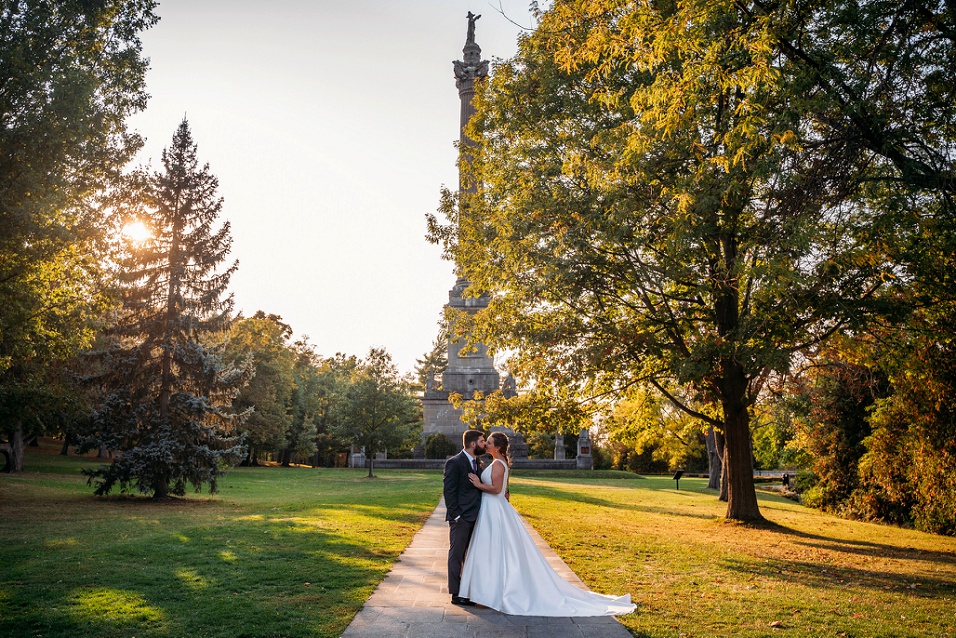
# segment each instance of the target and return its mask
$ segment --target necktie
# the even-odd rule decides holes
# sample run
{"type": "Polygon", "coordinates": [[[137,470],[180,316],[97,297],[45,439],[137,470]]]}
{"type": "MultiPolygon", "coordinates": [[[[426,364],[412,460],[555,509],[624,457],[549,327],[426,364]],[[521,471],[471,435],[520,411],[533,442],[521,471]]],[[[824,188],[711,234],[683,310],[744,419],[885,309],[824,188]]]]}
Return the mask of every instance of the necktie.
{"type": "Polygon", "coordinates": [[[477,474],[478,472],[478,464],[477,457],[473,458],[473,465],[474,473],[477,474]]]}

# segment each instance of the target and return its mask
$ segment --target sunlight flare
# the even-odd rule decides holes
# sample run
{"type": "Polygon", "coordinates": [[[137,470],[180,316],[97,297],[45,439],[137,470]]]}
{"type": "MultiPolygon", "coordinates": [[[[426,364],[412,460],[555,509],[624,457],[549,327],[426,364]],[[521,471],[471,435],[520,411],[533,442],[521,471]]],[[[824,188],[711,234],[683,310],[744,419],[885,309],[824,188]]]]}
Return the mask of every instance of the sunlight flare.
{"type": "Polygon", "coordinates": [[[152,233],[145,223],[140,220],[135,220],[125,225],[121,231],[123,236],[129,241],[136,244],[142,243],[148,240],[152,237],[152,233]]]}

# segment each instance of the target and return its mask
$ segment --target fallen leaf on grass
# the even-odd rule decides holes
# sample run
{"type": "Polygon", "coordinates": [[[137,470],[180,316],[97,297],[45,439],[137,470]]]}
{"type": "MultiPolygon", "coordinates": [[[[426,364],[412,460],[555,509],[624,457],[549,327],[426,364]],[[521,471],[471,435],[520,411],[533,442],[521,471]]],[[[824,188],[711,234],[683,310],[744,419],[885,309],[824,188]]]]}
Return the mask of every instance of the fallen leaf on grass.
{"type": "Polygon", "coordinates": [[[779,628],[783,627],[783,625],[782,621],[776,620],[769,623],[769,626],[775,628],[779,628]]]}

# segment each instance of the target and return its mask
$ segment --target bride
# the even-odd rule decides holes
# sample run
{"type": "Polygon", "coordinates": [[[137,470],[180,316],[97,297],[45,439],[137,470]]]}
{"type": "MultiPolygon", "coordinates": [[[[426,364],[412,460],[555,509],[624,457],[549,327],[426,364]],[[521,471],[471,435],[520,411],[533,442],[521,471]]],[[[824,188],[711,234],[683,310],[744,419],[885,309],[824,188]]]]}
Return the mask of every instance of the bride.
{"type": "Polygon", "coordinates": [[[475,473],[468,476],[471,482],[483,492],[477,521],[462,571],[460,596],[469,598],[474,602],[507,614],[526,616],[600,616],[624,614],[635,611],[629,595],[614,597],[583,590],[569,583],[556,573],[539,550],[525,528],[519,515],[506,498],[509,472],[508,438],[504,433],[494,432],[489,436],[487,450],[495,459],[482,471],[480,479],[475,473]]]}

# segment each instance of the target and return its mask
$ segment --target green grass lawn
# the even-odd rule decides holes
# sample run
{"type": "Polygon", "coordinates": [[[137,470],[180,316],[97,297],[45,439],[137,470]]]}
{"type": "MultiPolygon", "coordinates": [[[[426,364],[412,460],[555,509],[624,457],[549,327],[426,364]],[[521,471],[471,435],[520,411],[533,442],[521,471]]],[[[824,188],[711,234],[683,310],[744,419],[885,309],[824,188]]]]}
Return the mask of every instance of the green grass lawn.
{"type": "Polygon", "coordinates": [[[339,636],[436,505],[441,489],[441,473],[381,472],[380,478],[366,479],[366,471],[283,468],[234,469],[223,479],[217,496],[193,495],[181,500],[155,503],[143,498],[95,497],[78,470],[96,461],[28,452],[25,474],[0,476],[0,637],[192,637],[339,636]]]}
{"type": "MultiPolygon", "coordinates": [[[[95,498],[78,469],[96,464],[89,459],[58,457],[52,445],[29,453],[25,474],[0,476],[0,636],[23,637],[332,637],[340,634],[437,503],[441,488],[440,472],[377,471],[379,478],[365,479],[365,471],[265,468],[232,470],[222,481],[220,493],[158,503],[138,498],[95,498]]],[[[956,539],[890,527],[840,520],[766,493],[760,495],[762,512],[773,524],[756,528],[722,522],[723,507],[699,479],[682,479],[679,492],[670,478],[616,474],[519,472],[512,478],[512,502],[586,583],[598,592],[631,594],[639,610],[620,619],[636,637],[724,636],[955,636],[956,628],[956,539]]]]}
{"type": "Polygon", "coordinates": [[[679,492],[669,477],[653,477],[632,481],[595,480],[584,484],[569,478],[512,478],[512,502],[589,587],[603,593],[630,593],[638,606],[637,612],[620,619],[638,637],[724,636],[837,637],[956,636],[956,538],[935,536],[915,531],[836,518],[768,493],[758,492],[762,513],[771,523],[765,526],[745,526],[724,521],[725,504],[718,503],[703,479],[681,479],[679,492]]]}

